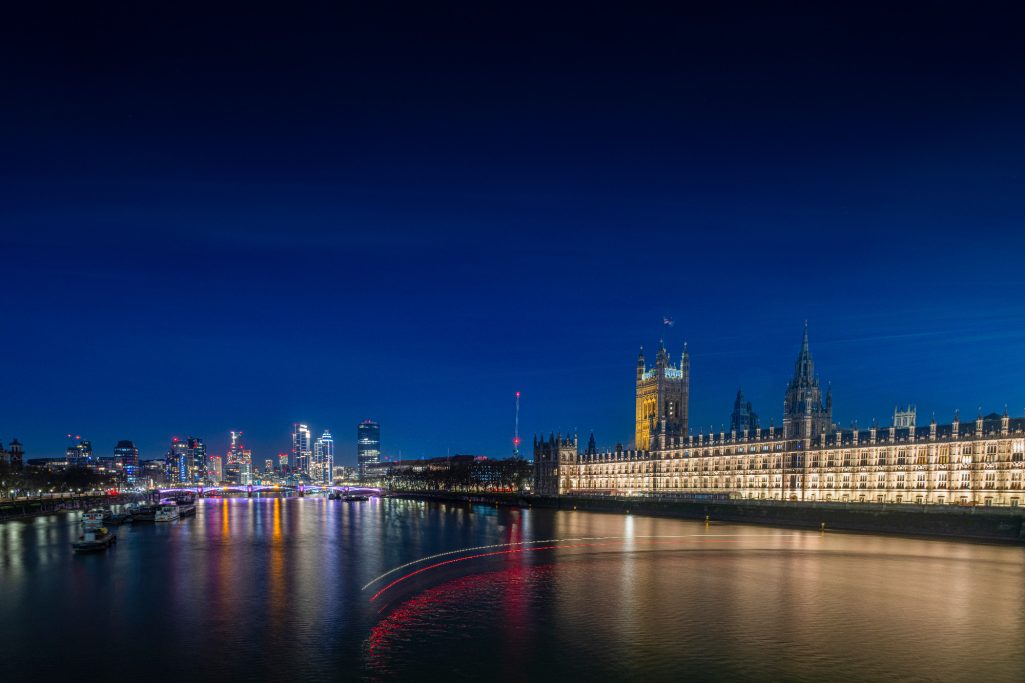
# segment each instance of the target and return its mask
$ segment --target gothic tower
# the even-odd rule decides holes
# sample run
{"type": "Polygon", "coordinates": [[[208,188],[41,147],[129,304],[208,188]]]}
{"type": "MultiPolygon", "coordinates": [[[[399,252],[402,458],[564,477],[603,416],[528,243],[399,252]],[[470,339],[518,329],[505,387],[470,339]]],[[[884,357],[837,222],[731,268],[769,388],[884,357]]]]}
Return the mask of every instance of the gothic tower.
{"type": "Polygon", "coordinates": [[[678,365],[674,365],[664,345],[660,343],[654,367],[647,369],[642,347],[637,360],[636,392],[635,448],[648,451],[664,420],[666,436],[685,436],[688,430],[688,410],[690,361],[686,343],[678,365]]]}
{"type": "Polygon", "coordinates": [[[830,387],[823,405],[818,379],[814,371],[814,366],[809,347],[807,322],[805,325],[802,346],[795,364],[794,375],[787,388],[785,396],[783,426],[784,438],[793,439],[809,440],[832,428],[832,396],[830,387]]]}
{"type": "Polygon", "coordinates": [[[758,429],[758,416],[754,412],[750,401],[746,401],[741,389],[738,389],[731,418],[731,431],[741,436],[746,429],[751,435],[758,429]]]}

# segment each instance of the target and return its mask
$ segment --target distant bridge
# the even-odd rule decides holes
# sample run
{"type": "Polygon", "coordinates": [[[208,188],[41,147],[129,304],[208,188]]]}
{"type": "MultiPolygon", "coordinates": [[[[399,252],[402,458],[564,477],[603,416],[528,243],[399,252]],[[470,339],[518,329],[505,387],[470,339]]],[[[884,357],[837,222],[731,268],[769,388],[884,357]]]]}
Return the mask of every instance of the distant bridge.
{"type": "Polygon", "coordinates": [[[304,485],[251,484],[247,485],[207,485],[177,486],[159,489],[160,495],[188,492],[200,497],[205,495],[231,493],[241,493],[250,496],[260,493],[281,493],[285,495],[297,495],[302,497],[309,493],[314,493],[330,491],[346,494],[380,495],[382,489],[374,487],[324,485],[304,485]]]}

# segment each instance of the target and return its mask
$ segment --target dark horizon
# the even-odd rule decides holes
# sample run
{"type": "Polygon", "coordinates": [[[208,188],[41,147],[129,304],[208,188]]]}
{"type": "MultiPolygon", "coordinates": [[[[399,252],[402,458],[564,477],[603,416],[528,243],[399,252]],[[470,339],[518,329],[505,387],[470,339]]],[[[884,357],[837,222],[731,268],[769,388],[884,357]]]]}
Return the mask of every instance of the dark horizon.
{"type": "Polygon", "coordinates": [[[682,8],[670,13],[554,10],[534,16],[453,9],[378,12],[345,8],[165,8],[147,13],[116,2],[99,9],[72,5],[11,17],[14,38],[0,48],[10,64],[2,200],[4,387],[0,395],[0,441],[21,440],[28,458],[62,455],[68,432],[84,436],[105,456],[119,439],[133,439],[144,458],[161,458],[171,437],[202,436],[213,454],[224,454],[230,429],[242,430],[257,462],[287,450],[293,422],[333,431],[339,463],[353,464],[357,423],[370,417],[381,424],[384,454],[414,458],[465,452],[503,458],[512,451],[514,392],[522,391],[520,431],[527,457],[532,433],[593,431],[601,447],[632,440],[636,349],[653,352],[662,334],[675,360],[686,339],[692,356],[691,427],[695,433],[726,424],[739,385],[766,426],[778,418],[806,319],[821,382],[832,382],[837,424],[888,422],[894,405],[917,404],[920,424],[992,412],[1025,413],[1025,319],[1021,304],[1025,209],[1025,56],[1010,3],[968,11],[940,2],[873,8],[682,8]]]}

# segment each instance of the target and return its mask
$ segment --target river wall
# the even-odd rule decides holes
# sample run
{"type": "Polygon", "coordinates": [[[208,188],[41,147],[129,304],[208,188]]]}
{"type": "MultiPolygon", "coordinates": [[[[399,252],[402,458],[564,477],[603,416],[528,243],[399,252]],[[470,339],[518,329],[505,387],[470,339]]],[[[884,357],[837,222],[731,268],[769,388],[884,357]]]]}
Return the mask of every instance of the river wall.
{"type": "Polygon", "coordinates": [[[512,494],[468,494],[445,492],[395,493],[390,494],[397,497],[469,503],[526,506],[623,514],[627,513],[690,519],[806,528],[863,532],[992,541],[1025,544],[1025,509],[1010,508],[898,504],[894,505],[863,503],[813,503],[741,500],[706,501],[700,500],[663,500],[632,497],[528,496],[512,494]]]}

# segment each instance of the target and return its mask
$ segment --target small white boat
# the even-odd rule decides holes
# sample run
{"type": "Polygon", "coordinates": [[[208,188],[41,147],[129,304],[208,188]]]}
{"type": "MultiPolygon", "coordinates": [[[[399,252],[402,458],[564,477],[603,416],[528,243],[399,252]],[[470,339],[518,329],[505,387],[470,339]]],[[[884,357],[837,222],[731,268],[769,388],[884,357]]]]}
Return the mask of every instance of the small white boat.
{"type": "Polygon", "coordinates": [[[108,548],[116,542],[116,536],[112,534],[104,527],[86,528],[81,536],[72,544],[75,551],[82,552],[96,551],[108,548]]]}
{"type": "Polygon", "coordinates": [[[162,502],[157,509],[154,518],[154,522],[169,522],[179,520],[180,516],[179,510],[177,504],[173,502],[162,502]]]}
{"type": "Polygon", "coordinates": [[[103,526],[104,517],[106,513],[105,510],[98,508],[93,508],[82,514],[82,521],[83,529],[89,531],[96,530],[103,526]]]}

